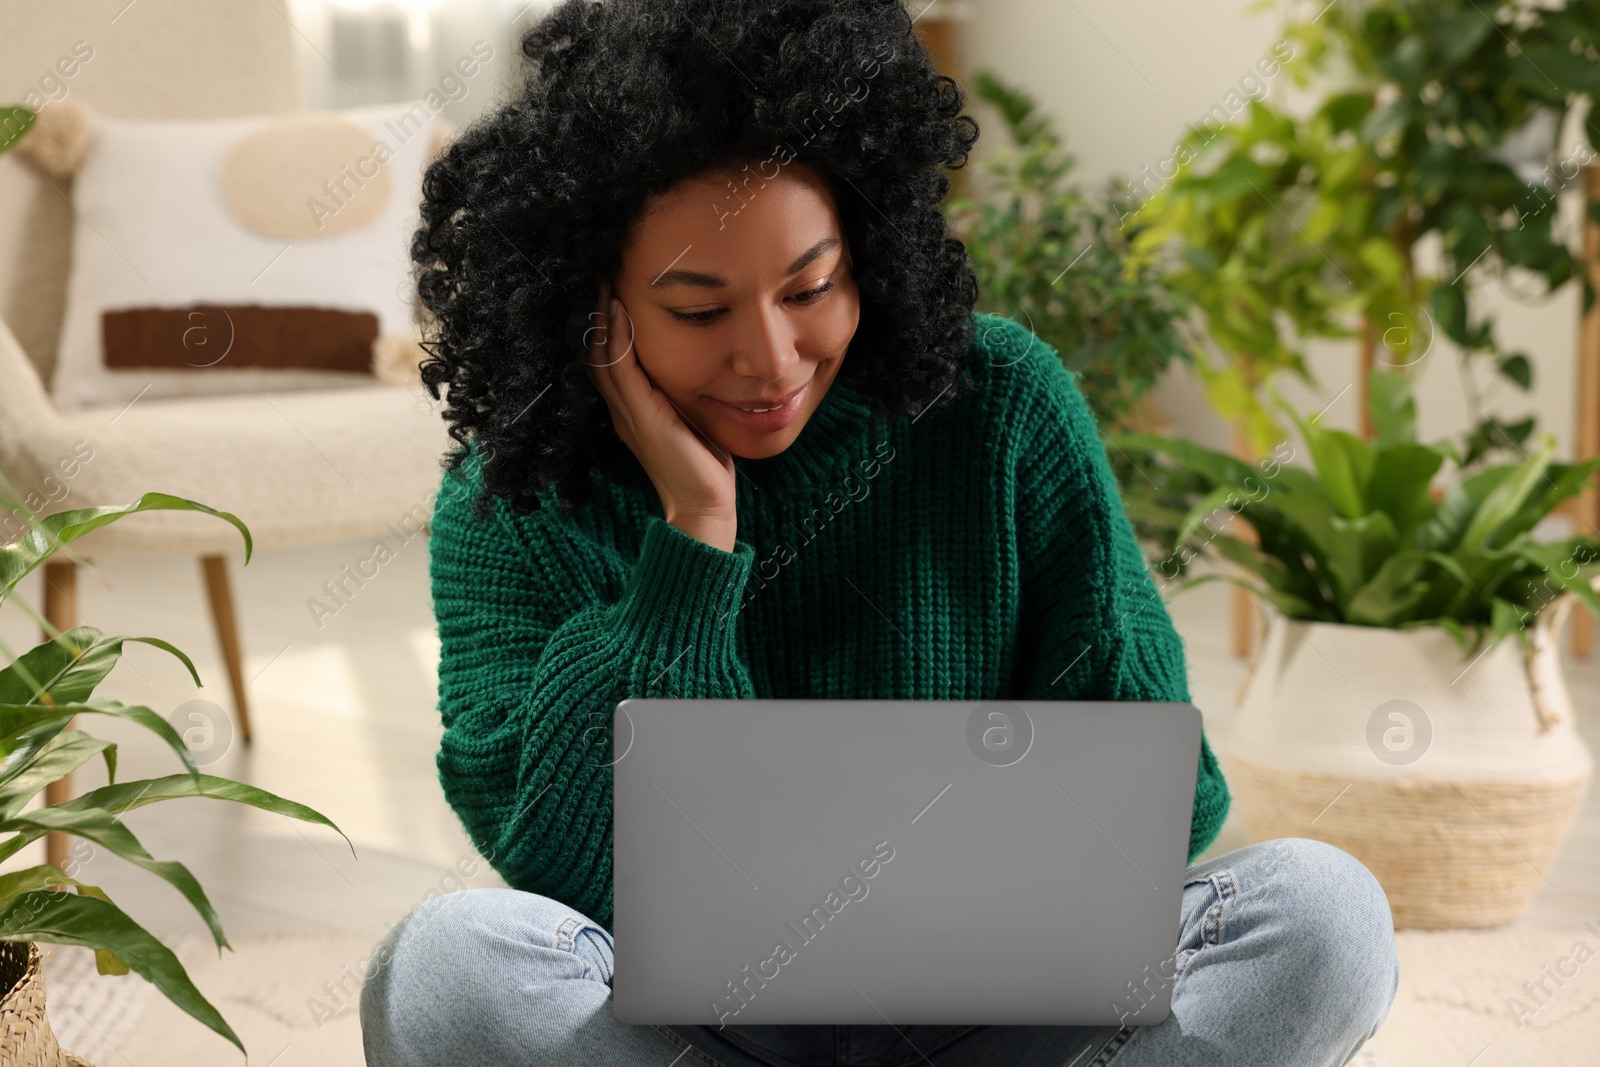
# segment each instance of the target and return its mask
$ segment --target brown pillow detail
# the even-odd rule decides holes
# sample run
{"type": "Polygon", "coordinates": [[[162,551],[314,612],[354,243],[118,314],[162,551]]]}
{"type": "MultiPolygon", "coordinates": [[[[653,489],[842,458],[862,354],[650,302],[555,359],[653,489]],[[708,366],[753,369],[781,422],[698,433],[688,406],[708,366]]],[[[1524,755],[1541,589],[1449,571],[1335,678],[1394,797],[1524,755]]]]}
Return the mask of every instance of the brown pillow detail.
{"type": "Polygon", "coordinates": [[[203,370],[209,367],[307,369],[372,374],[372,345],[379,333],[376,314],[314,307],[241,305],[221,305],[203,302],[181,307],[146,307],[105,311],[100,318],[104,361],[107,368],[185,369],[203,370]]]}

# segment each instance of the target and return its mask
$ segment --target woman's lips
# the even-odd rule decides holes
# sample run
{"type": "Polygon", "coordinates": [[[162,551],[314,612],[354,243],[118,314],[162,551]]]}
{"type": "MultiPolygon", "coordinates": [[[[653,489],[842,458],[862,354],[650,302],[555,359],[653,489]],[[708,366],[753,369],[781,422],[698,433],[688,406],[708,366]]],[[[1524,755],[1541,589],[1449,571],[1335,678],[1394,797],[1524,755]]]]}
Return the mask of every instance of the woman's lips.
{"type": "Polygon", "coordinates": [[[809,390],[809,381],[781,406],[764,412],[752,412],[718,399],[712,398],[734,423],[750,433],[771,433],[782,429],[792,422],[801,409],[809,390]]]}

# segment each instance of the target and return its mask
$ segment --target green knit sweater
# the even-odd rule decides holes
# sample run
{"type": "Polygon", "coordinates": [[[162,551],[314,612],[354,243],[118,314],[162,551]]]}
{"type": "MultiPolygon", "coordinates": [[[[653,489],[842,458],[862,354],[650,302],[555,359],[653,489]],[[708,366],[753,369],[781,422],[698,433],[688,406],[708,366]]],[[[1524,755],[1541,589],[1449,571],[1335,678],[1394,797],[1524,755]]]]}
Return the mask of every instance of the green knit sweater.
{"type": "MultiPolygon", "coordinates": [[[[1092,414],[1057,354],[1022,325],[980,313],[965,363],[982,388],[948,408],[893,420],[874,418],[865,387],[838,377],[791,448],[765,460],[736,459],[738,532],[734,552],[724,552],[669,526],[642,466],[618,484],[591,472],[597,498],[569,520],[560,516],[551,487],[538,514],[517,516],[497,497],[492,522],[476,523],[469,510],[479,479],[446,473],[431,521],[430,576],[441,645],[439,704],[444,730],[436,762],[443,791],[471,838],[509,885],[564,901],[610,930],[613,921],[611,711],[625,697],[1188,701],[1184,651],[1122,510],[1092,414]]],[[[1229,808],[1229,791],[1203,734],[1188,855],[1190,862],[1213,841],[1229,808]]]]}

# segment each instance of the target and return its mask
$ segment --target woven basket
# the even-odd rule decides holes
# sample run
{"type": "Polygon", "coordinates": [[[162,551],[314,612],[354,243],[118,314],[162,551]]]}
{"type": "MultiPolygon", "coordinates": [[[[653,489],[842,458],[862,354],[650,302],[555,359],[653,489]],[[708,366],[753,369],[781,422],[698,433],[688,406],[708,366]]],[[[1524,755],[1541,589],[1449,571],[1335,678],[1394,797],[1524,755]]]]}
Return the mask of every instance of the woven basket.
{"type": "Polygon", "coordinates": [[[1396,928],[1486,927],[1506,923],[1521,915],[1543,884],[1592,779],[1593,757],[1575,730],[1572,704],[1561,674],[1557,641],[1561,623],[1577,599],[1568,594],[1535,618],[1527,657],[1514,634],[1476,661],[1466,661],[1449,635],[1435,627],[1393,630],[1272,617],[1241,691],[1240,709],[1223,762],[1235,809],[1250,841],[1306,836],[1334,844],[1367,865],[1387,894],[1396,928]]]}
{"type": "Polygon", "coordinates": [[[0,1000],[0,1063],[10,1067],[93,1067],[88,1062],[60,1048],[46,1018],[46,994],[41,951],[36,943],[0,942],[0,988],[10,989],[0,1000]]]}

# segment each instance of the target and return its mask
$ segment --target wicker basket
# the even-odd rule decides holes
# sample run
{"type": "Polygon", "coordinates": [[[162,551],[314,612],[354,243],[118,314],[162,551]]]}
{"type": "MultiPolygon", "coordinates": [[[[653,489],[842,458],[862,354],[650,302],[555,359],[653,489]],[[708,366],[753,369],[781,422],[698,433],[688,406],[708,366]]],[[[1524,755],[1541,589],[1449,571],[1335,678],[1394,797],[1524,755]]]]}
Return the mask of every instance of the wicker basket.
{"type": "Polygon", "coordinates": [[[1387,894],[1396,928],[1494,927],[1519,917],[1543,884],[1592,780],[1593,758],[1575,728],[1572,702],[1561,675],[1557,641],[1561,622],[1576,600],[1569,594],[1535,618],[1532,653],[1525,657],[1515,634],[1470,664],[1445,632],[1433,626],[1401,631],[1272,617],[1243,687],[1239,712],[1222,763],[1240,820],[1250,841],[1307,836],[1334,844],[1367,865],[1387,894]]]}
{"type": "Polygon", "coordinates": [[[9,990],[0,1001],[0,1063],[10,1067],[93,1067],[88,1062],[60,1048],[46,1018],[46,994],[42,963],[43,957],[36,943],[0,942],[0,987],[9,990]]]}

